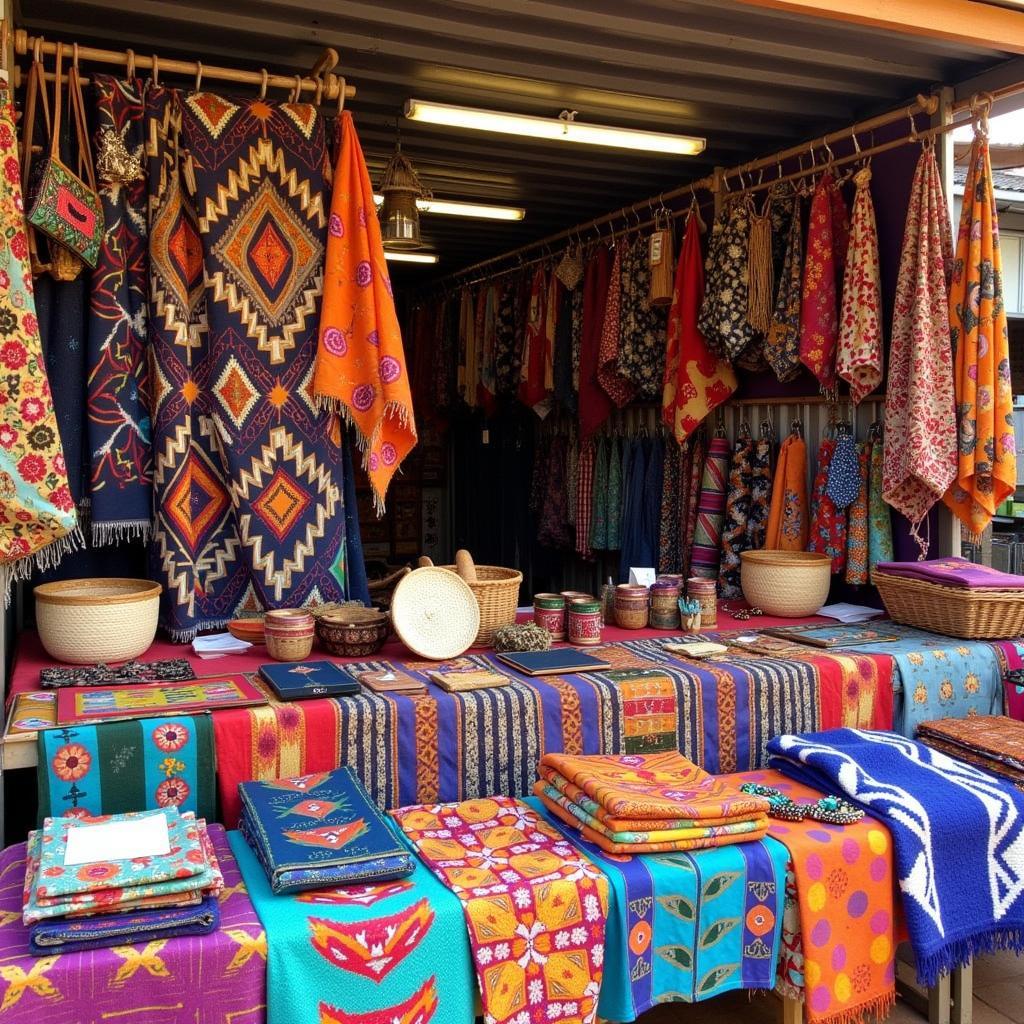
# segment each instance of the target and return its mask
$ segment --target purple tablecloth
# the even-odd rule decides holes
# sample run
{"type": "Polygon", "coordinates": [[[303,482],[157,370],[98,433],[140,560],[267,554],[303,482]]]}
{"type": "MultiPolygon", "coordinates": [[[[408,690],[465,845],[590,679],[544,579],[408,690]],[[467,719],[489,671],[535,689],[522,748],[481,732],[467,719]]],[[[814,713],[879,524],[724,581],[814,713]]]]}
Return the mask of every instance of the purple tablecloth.
{"type": "Polygon", "coordinates": [[[952,587],[971,589],[987,588],[1008,589],[1024,589],[1024,576],[1006,573],[988,566],[976,564],[957,556],[918,562],[878,562],[876,569],[889,574],[952,587]]]}
{"type": "Polygon", "coordinates": [[[207,936],[173,938],[142,944],[40,957],[28,955],[28,932],[21,919],[26,844],[20,843],[0,852],[0,1019],[6,1024],[121,1024],[263,1024],[265,1016],[266,939],[221,826],[208,826],[225,879],[219,930],[207,936]]]}

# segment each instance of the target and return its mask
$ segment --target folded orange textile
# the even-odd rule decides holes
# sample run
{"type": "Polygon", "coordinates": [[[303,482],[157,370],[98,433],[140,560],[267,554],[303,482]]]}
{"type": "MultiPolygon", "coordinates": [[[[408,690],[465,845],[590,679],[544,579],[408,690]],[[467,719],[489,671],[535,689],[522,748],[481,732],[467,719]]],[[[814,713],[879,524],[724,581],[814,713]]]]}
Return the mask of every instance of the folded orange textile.
{"type": "Polygon", "coordinates": [[[695,819],[718,818],[739,818],[767,812],[769,803],[763,798],[745,794],[736,786],[711,775],[675,751],[646,755],[607,755],[577,756],[561,754],[545,754],[539,768],[553,770],[583,790],[587,796],[605,808],[613,817],[622,819],[671,818],[695,819]]]}
{"type": "Polygon", "coordinates": [[[578,786],[563,777],[552,769],[542,766],[540,770],[541,779],[556,789],[574,803],[599,820],[609,832],[646,831],[708,827],[730,824],[740,819],[735,816],[700,818],[627,818],[617,817],[593,800],[578,786]]]}
{"type": "Polygon", "coordinates": [[[350,112],[342,113],[340,151],[335,170],[325,260],[322,308],[313,390],[318,402],[336,411],[356,428],[377,511],[382,514],[386,492],[391,479],[417,441],[409,379],[369,176],[350,112]]]}
{"type": "Polygon", "coordinates": [[[764,837],[768,831],[767,817],[761,827],[751,832],[708,837],[704,839],[649,843],[621,843],[610,841],[608,837],[583,824],[570,813],[538,791],[543,789],[538,785],[534,792],[547,810],[566,824],[579,831],[581,835],[607,853],[619,855],[678,852],[705,849],[738,843],[756,841],[764,837]]]}

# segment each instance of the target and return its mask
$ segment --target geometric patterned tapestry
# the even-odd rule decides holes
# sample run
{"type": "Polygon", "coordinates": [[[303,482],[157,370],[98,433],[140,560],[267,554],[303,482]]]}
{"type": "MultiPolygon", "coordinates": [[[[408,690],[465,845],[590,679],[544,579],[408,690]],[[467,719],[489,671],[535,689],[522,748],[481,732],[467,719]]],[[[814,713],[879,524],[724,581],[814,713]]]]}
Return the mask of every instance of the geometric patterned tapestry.
{"type": "Polygon", "coordinates": [[[199,629],[219,627],[243,610],[298,606],[345,599],[347,589],[342,437],[337,416],[318,410],[312,392],[326,235],[324,172],[327,161],[323,120],[314,105],[255,99],[230,100],[208,92],[185,94],[158,86],[147,92],[147,149],[150,195],[151,344],[153,352],[155,526],[151,552],[153,577],[165,584],[161,621],[174,639],[187,640],[199,629]]]}

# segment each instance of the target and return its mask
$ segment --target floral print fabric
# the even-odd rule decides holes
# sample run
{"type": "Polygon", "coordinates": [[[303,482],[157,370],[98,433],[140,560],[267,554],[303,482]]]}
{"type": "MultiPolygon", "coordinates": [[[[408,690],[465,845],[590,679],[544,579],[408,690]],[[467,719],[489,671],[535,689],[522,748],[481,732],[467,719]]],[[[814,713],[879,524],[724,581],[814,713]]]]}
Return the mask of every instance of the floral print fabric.
{"type": "Polygon", "coordinates": [[[608,550],[608,487],[609,465],[609,439],[602,436],[597,439],[594,462],[592,497],[592,508],[590,534],[590,545],[593,550],[608,550]]]}
{"type": "Polygon", "coordinates": [[[770,424],[766,422],[761,425],[761,432],[754,446],[751,463],[751,490],[750,507],[746,527],[746,549],[759,550],[764,547],[770,508],[771,492],[771,458],[774,439],[772,435],[770,424]]]}
{"type": "Polygon", "coordinates": [[[973,141],[961,215],[949,302],[949,317],[955,361],[955,389],[958,423],[958,465],[956,481],[944,498],[946,504],[975,536],[988,527],[997,506],[1015,493],[1017,477],[1007,320],[1002,291],[1001,259],[988,138],[979,130],[973,141]]]}
{"type": "Polygon", "coordinates": [[[737,387],[736,376],[729,362],[711,351],[697,324],[698,314],[704,297],[704,270],[700,239],[701,227],[699,215],[693,211],[688,218],[675,276],[674,288],[667,329],[665,370],[662,397],[662,419],[680,445],[694,432],[709,413],[727,399],[737,387]]]}
{"type": "Polygon", "coordinates": [[[668,439],[664,446],[660,517],[659,548],[658,569],[660,573],[677,573],[679,569],[680,523],[680,490],[681,448],[674,442],[668,439]]]}
{"type": "Polygon", "coordinates": [[[12,582],[29,577],[34,568],[51,568],[82,542],[44,364],[34,301],[15,130],[15,114],[8,87],[0,87],[0,158],[3,162],[3,199],[0,217],[0,371],[4,384],[0,397],[0,586],[5,607],[9,606],[12,582]]]}
{"type": "Polygon", "coordinates": [[[712,351],[725,359],[734,360],[741,356],[755,338],[756,332],[747,319],[747,308],[749,289],[749,271],[748,264],[750,213],[749,201],[740,198],[724,209],[716,219],[706,262],[706,290],[698,319],[698,326],[712,351]]]}
{"type": "Polygon", "coordinates": [[[832,391],[836,382],[836,351],[838,339],[838,286],[842,279],[849,229],[846,217],[846,208],[832,174],[826,170],[819,181],[812,199],[808,229],[801,304],[800,360],[818,379],[824,392],[832,391]]]}
{"type": "Polygon", "coordinates": [[[797,196],[793,205],[772,320],[764,345],[765,358],[779,381],[784,382],[794,379],[799,373],[801,366],[799,349],[800,345],[803,268],[802,202],[797,196]]]}
{"type": "Polygon", "coordinates": [[[848,512],[846,582],[852,585],[860,585],[868,583],[869,535],[869,471],[872,446],[869,442],[857,444],[857,451],[859,478],[859,487],[857,495],[848,512]]]}
{"type": "Polygon", "coordinates": [[[666,312],[663,306],[651,306],[649,299],[651,272],[648,255],[649,237],[641,236],[636,239],[623,256],[621,271],[621,301],[619,329],[618,373],[635,388],[636,397],[641,400],[654,400],[660,397],[664,376],[666,345],[666,312]]]}
{"type": "Polygon", "coordinates": [[[926,147],[919,158],[913,182],[903,242],[895,299],[884,422],[883,499],[907,518],[924,555],[927,546],[917,529],[929,511],[945,494],[957,473],[957,434],[947,286],[952,267],[951,229],[933,151],[926,147]]]}
{"type": "Polygon", "coordinates": [[[603,968],[609,883],[604,874],[531,808],[516,799],[499,797],[452,804],[408,807],[392,813],[426,865],[462,901],[486,1024],[590,1024],[595,1020],[603,968]]]}
{"type": "Polygon", "coordinates": [[[845,509],[840,512],[827,492],[830,467],[836,450],[836,440],[827,437],[820,444],[818,454],[818,466],[812,493],[808,550],[829,556],[832,561],[832,574],[840,573],[845,569],[847,520],[845,509]]]}
{"type": "Polygon", "coordinates": [[[883,496],[883,446],[880,433],[876,425],[872,430],[872,440],[869,463],[868,500],[868,553],[869,575],[873,583],[875,568],[878,563],[893,560],[894,554],[890,508],[883,496]]]}
{"type": "Polygon", "coordinates": [[[682,550],[681,555],[681,572],[685,579],[690,576],[692,565],[692,552],[696,528],[697,516],[707,444],[705,431],[701,429],[691,439],[689,466],[689,478],[687,490],[687,501],[685,509],[685,518],[681,527],[682,550]]]}
{"type": "Polygon", "coordinates": [[[881,385],[883,366],[883,339],[881,327],[882,306],[877,229],[870,188],[871,168],[863,167],[854,177],[856,188],[847,263],[844,274],[836,366],[838,376],[849,384],[852,403],[856,405],[881,385]]]}
{"type": "Polygon", "coordinates": [[[808,516],[806,475],[807,469],[806,443],[798,433],[791,433],[782,443],[772,489],[772,495],[764,544],[765,549],[793,551],[801,551],[806,548],[808,537],[808,516]]]}
{"type": "Polygon", "coordinates": [[[743,595],[740,586],[740,553],[747,548],[747,524],[751,505],[753,440],[745,423],[741,428],[741,435],[735,440],[729,474],[729,483],[721,539],[722,546],[719,570],[719,595],[723,598],[735,599],[743,595]]]}
{"type": "Polygon", "coordinates": [[[623,297],[623,245],[616,249],[610,274],[598,355],[597,380],[603,390],[615,405],[622,408],[636,397],[636,386],[622,375],[619,362],[623,339],[621,314],[623,297]]]}

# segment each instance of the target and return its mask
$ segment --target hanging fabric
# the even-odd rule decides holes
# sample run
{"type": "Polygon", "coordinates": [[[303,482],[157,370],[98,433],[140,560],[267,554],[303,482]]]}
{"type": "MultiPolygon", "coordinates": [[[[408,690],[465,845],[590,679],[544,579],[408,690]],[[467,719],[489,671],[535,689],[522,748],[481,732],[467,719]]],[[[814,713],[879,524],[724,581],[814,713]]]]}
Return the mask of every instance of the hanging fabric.
{"type": "Polygon", "coordinates": [[[802,203],[798,195],[794,199],[772,320],[764,345],[765,358],[779,381],[784,382],[794,379],[801,371],[800,350],[803,267],[802,203]]]}
{"type": "Polygon", "coordinates": [[[548,410],[545,384],[547,348],[546,332],[547,316],[548,281],[544,268],[538,265],[531,278],[527,312],[523,362],[520,371],[518,394],[519,400],[543,418],[548,410]]]}
{"type": "Polygon", "coordinates": [[[719,567],[721,547],[721,533],[725,507],[729,457],[729,443],[723,432],[717,430],[708,447],[703,467],[690,562],[690,575],[718,581],[719,567]]]}
{"type": "MultiPolygon", "coordinates": [[[[324,274],[319,346],[316,354],[313,390],[321,407],[330,409],[354,425],[378,515],[382,515],[389,482],[417,441],[405,356],[377,219],[374,215],[373,190],[350,112],[341,113],[340,150],[334,172],[324,274]]],[[[250,267],[236,270],[243,290],[253,268],[264,277],[278,324],[288,311],[287,293],[280,292],[280,285],[290,283],[281,274],[289,255],[282,236],[275,251],[266,250],[266,258],[275,260],[274,267],[260,270],[256,256],[250,257],[250,267]]],[[[265,340],[258,346],[264,351],[269,344],[272,365],[282,364],[294,343],[289,324],[280,343],[265,340]]],[[[292,268],[292,286],[304,289],[302,303],[313,301],[305,268],[292,268]]],[[[224,254],[240,242],[229,228],[224,254]]],[[[272,240],[266,233],[260,237],[269,246],[272,240]]],[[[239,249],[227,258],[235,260],[239,249]]],[[[308,314],[303,309],[299,322],[308,314]]]]}
{"type": "Polygon", "coordinates": [[[829,465],[826,492],[837,510],[844,510],[855,501],[860,491],[860,474],[857,448],[852,431],[848,424],[840,424],[837,430],[834,450],[829,465]]]}
{"type": "Polygon", "coordinates": [[[746,549],[759,550],[764,547],[770,510],[771,492],[771,463],[774,444],[774,438],[771,423],[767,421],[761,423],[759,435],[754,446],[751,463],[750,507],[746,525],[746,549]]]}
{"type": "Polygon", "coordinates": [[[613,436],[609,439],[607,501],[607,539],[606,546],[608,551],[619,551],[621,546],[621,529],[623,478],[623,452],[624,444],[620,446],[619,438],[613,436]]]}
{"type": "Polygon", "coordinates": [[[664,375],[667,309],[650,303],[651,269],[649,259],[649,239],[641,236],[636,238],[622,255],[619,324],[619,340],[615,369],[636,398],[646,401],[660,397],[664,375]]]}
{"type": "Polygon", "coordinates": [[[766,198],[763,209],[759,212],[751,206],[748,251],[748,272],[749,290],[747,316],[749,324],[760,334],[766,333],[771,324],[773,305],[774,284],[773,280],[774,270],[772,252],[772,197],[770,193],[766,198]]]}
{"type": "Polygon", "coordinates": [[[731,201],[716,220],[713,232],[720,232],[720,240],[716,243],[713,237],[706,264],[706,291],[698,319],[698,325],[712,351],[724,358],[735,362],[754,340],[756,332],[747,319],[749,287],[748,265],[750,201],[745,196],[731,201]]]}
{"type": "Polygon", "coordinates": [[[572,425],[569,430],[566,451],[566,465],[565,474],[566,490],[567,522],[573,529],[575,534],[578,510],[577,505],[577,493],[579,462],[579,442],[575,425],[572,425]]]}
{"type": "Polygon", "coordinates": [[[872,446],[869,441],[857,444],[858,474],[859,484],[857,496],[849,508],[848,515],[846,568],[845,579],[849,585],[862,585],[868,583],[869,555],[869,481],[871,450],[872,446]]]}
{"type": "Polygon", "coordinates": [[[692,551],[696,531],[698,508],[707,446],[706,431],[701,427],[690,439],[689,478],[687,488],[687,502],[685,510],[685,517],[681,525],[681,574],[687,579],[691,573],[692,551]]]}
{"type": "Polygon", "coordinates": [[[499,283],[493,282],[486,287],[484,299],[483,333],[478,345],[477,359],[474,368],[474,378],[471,384],[475,396],[473,406],[482,406],[488,415],[493,411],[497,392],[495,364],[495,352],[498,315],[501,298],[501,292],[499,283]]]}
{"type": "Polygon", "coordinates": [[[842,243],[848,239],[848,228],[844,228],[845,205],[830,171],[825,171],[819,180],[812,199],[808,229],[801,304],[800,360],[819,380],[823,392],[829,393],[834,389],[836,381],[836,350],[838,338],[838,284],[842,279],[845,251],[842,243]]]}
{"type": "Polygon", "coordinates": [[[871,447],[869,465],[868,496],[868,561],[870,578],[873,583],[875,568],[879,562],[885,562],[894,560],[894,554],[890,507],[883,497],[883,444],[880,424],[874,423],[870,429],[871,447]]]}
{"type": "Polygon", "coordinates": [[[473,364],[474,356],[475,306],[471,290],[466,286],[459,292],[458,377],[458,385],[461,396],[467,405],[472,409],[476,404],[476,396],[473,384],[474,372],[473,364]]]}
{"type": "Polygon", "coordinates": [[[487,325],[488,309],[487,301],[488,289],[481,284],[473,300],[473,319],[471,337],[473,342],[472,363],[469,369],[467,388],[473,396],[472,407],[483,405],[484,397],[481,393],[481,384],[486,344],[485,333],[487,325]]]}
{"type": "Polygon", "coordinates": [[[576,524],[576,553],[587,559],[593,556],[590,542],[590,527],[592,516],[593,476],[595,451],[593,438],[580,441],[577,469],[576,493],[577,497],[576,524]]]}
{"type": "Polygon", "coordinates": [[[0,366],[4,372],[6,401],[0,406],[0,520],[5,524],[0,539],[0,580],[5,608],[9,606],[12,583],[29,577],[33,570],[57,566],[65,554],[82,544],[44,364],[34,301],[18,161],[14,107],[6,84],[0,84],[0,157],[8,171],[4,176],[0,257],[0,322],[4,337],[0,344],[0,366]]]}
{"type": "Polygon", "coordinates": [[[883,498],[910,521],[912,534],[925,558],[928,545],[919,528],[933,505],[941,499],[957,475],[957,434],[947,286],[953,265],[951,229],[932,147],[925,147],[919,158],[911,191],[896,288],[884,422],[883,498]]]}
{"type": "Polygon", "coordinates": [[[554,332],[553,391],[555,400],[562,409],[574,415],[577,411],[576,393],[573,383],[573,315],[574,291],[561,284],[557,289],[557,315],[554,332]]]}
{"type": "Polygon", "coordinates": [[[581,284],[572,293],[571,322],[572,389],[574,393],[578,397],[580,386],[580,375],[581,355],[584,315],[584,290],[581,284]]]}
{"type": "Polygon", "coordinates": [[[623,477],[623,507],[621,521],[621,544],[619,564],[619,577],[621,581],[627,581],[630,567],[647,567],[652,563],[643,561],[643,553],[645,546],[645,489],[649,453],[640,439],[632,439],[625,444],[628,450],[623,477]]]}
{"type": "Polygon", "coordinates": [[[846,511],[837,509],[827,490],[830,467],[836,450],[836,439],[827,436],[821,441],[818,451],[818,466],[812,490],[808,550],[816,553],[828,555],[832,561],[832,574],[840,573],[845,569],[847,522],[846,511]]]}
{"type": "Polygon", "coordinates": [[[608,419],[614,405],[598,382],[599,353],[605,317],[605,309],[609,296],[609,283],[611,267],[611,255],[606,245],[599,245],[586,263],[583,294],[580,339],[578,400],[581,440],[589,437],[608,419]]]}
{"type": "Polygon", "coordinates": [[[680,489],[681,449],[674,439],[664,445],[660,516],[660,529],[658,549],[658,572],[663,573],[679,573],[680,489]]]}
{"type": "Polygon", "coordinates": [[[1011,384],[1007,318],[1003,297],[998,218],[993,191],[986,114],[980,125],[976,125],[965,186],[949,302],[949,317],[955,361],[954,379],[959,441],[957,477],[943,501],[976,538],[989,525],[998,505],[1015,493],[1017,482],[1013,402],[1011,384]]]}
{"type": "Polygon", "coordinates": [[[753,456],[754,442],[748,425],[744,422],[734,443],[728,479],[728,489],[721,535],[721,557],[719,571],[719,596],[730,599],[741,598],[740,575],[741,552],[747,549],[747,526],[750,510],[753,473],[753,456]]]}
{"type": "Polygon", "coordinates": [[[772,496],[764,545],[765,549],[774,550],[801,551],[807,548],[809,529],[807,487],[807,455],[806,444],[797,427],[786,438],[781,445],[772,488],[772,496]]]}
{"type": "Polygon", "coordinates": [[[643,545],[639,556],[640,561],[633,563],[641,566],[657,568],[659,561],[661,506],[661,498],[664,488],[664,443],[661,437],[645,440],[646,458],[646,469],[644,478],[642,531],[643,535],[643,545]]]}
{"type": "Polygon", "coordinates": [[[518,277],[511,277],[503,280],[495,327],[495,349],[494,362],[495,396],[510,396],[514,394],[517,386],[519,367],[519,358],[517,352],[517,308],[520,290],[520,282],[518,277]]]}
{"type": "Polygon", "coordinates": [[[609,439],[600,435],[596,441],[593,476],[591,525],[590,530],[590,545],[593,550],[608,550],[608,489],[609,467],[609,439]]]}
{"type": "Polygon", "coordinates": [[[856,190],[853,208],[851,233],[843,284],[836,361],[837,375],[849,384],[852,403],[857,405],[881,384],[883,369],[882,303],[877,229],[870,187],[871,169],[866,165],[854,175],[856,190]]]}
{"type": "Polygon", "coordinates": [[[540,510],[537,538],[540,544],[556,549],[571,548],[573,539],[568,523],[566,478],[567,458],[567,436],[561,433],[557,433],[549,439],[550,453],[546,461],[547,470],[540,510]]]}
{"type": "Polygon", "coordinates": [[[624,242],[616,248],[609,279],[607,300],[604,309],[604,319],[600,337],[597,374],[598,383],[615,406],[622,408],[636,397],[636,387],[621,375],[619,368],[620,347],[622,343],[622,326],[621,315],[623,295],[623,279],[622,274],[624,253],[628,248],[628,244],[624,242]]]}
{"type": "Polygon", "coordinates": [[[121,81],[97,72],[93,76],[96,151],[100,156],[100,196],[104,211],[104,235],[92,281],[88,346],[88,449],[91,454],[90,503],[92,543],[98,545],[132,538],[149,539],[152,515],[152,436],[149,407],[149,364],[147,340],[147,260],[146,183],[141,164],[144,146],[143,86],[141,80],[121,81]],[[116,144],[129,156],[126,162],[101,158],[116,144]]]}
{"type": "Polygon", "coordinates": [[[680,445],[696,430],[710,412],[728,399],[737,386],[736,376],[729,362],[712,353],[697,324],[697,318],[704,295],[704,269],[701,251],[701,224],[699,214],[695,206],[688,216],[676,272],[673,296],[668,322],[665,370],[662,397],[662,419],[680,445]]]}

